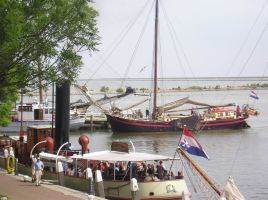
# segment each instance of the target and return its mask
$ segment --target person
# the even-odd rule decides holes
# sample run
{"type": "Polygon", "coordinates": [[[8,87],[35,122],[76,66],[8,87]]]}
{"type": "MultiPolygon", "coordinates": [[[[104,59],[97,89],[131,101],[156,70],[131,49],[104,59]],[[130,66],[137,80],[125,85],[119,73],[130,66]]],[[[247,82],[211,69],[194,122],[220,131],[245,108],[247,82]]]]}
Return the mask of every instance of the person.
{"type": "Polygon", "coordinates": [[[165,173],[166,169],[164,165],[162,160],[160,160],[158,165],[157,166],[157,172],[158,176],[157,177],[161,180],[165,177],[165,173]]]}
{"type": "Polygon", "coordinates": [[[145,176],[144,181],[146,182],[153,181],[153,177],[148,174],[150,173],[146,173],[145,176]]]}
{"type": "Polygon", "coordinates": [[[236,114],[238,118],[241,114],[241,110],[239,105],[237,105],[236,110],[236,114]]]}
{"type": "Polygon", "coordinates": [[[42,173],[44,168],[44,164],[43,163],[40,159],[40,157],[37,157],[37,160],[34,165],[35,170],[36,182],[36,186],[39,186],[40,185],[42,173]]]}
{"type": "Polygon", "coordinates": [[[30,159],[32,159],[31,168],[32,178],[32,182],[35,182],[36,180],[35,174],[35,170],[34,166],[37,160],[37,154],[31,156],[33,157],[30,159]]]}
{"type": "Polygon", "coordinates": [[[146,117],[148,120],[149,116],[149,110],[150,109],[146,108],[146,117]]]}
{"type": "Polygon", "coordinates": [[[174,171],[170,171],[168,178],[170,180],[175,180],[175,176],[173,172],[174,171]]]}
{"type": "Polygon", "coordinates": [[[178,173],[176,177],[174,178],[178,179],[182,179],[183,177],[183,172],[182,171],[178,171],[178,173]]]}

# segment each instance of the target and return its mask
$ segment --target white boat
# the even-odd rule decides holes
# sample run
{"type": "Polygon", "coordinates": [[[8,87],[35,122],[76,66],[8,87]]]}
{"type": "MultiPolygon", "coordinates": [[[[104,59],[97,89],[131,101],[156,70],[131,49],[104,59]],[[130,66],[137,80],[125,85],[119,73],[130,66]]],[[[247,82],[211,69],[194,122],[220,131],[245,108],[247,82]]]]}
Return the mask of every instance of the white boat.
{"type": "MultiPolygon", "coordinates": [[[[7,127],[0,127],[0,131],[3,133],[8,132],[19,132],[22,124],[23,129],[24,128],[34,125],[51,125],[52,123],[52,118],[53,108],[50,106],[42,105],[35,103],[25,103],[27,104],[20,105],[18,106],[16,112],[15,110],[15,115],[12,116],[12,120],[11,124],[7,127]]],[[[77,130],[83,126],[85,122],[85,117],[81,115],[74,113],[70,112],[70,130],[72,131],[77,130]]],[[[54,122],[55,120],[55,115],[53,120],[54,122]]]]}
{"type": "MultiPolygon", "coordinates": [[[[190,197],[190,194],[183,176],[177,177],[172,180],[166,177],[162,179],[146,181],[144,176],[138,176],[134,175],[133,170],[133,166],[135,169],[135,164],[140,163],[153,163],[156,161],[161,161],[164,163],[172,160],[178,163],[179,159],[174,159],[168,156],[145,153],[136,152],[133,147],[133,152],[124,151],[124,152],[112,147],[114,143],[112,144],[111,150],[87,153],[81,155],[74,155],[68,158],[81,161],[81,160],[86,161],[91,164],[92,163],[98,164],[106,162],[110,163],[113,166],[124,163],[127,167],[124,174],[118,174],[114,171],[113,175],[108,177],[103,177],[103,182],[105,194],[105,198],[110,199],[114,199],[119,200],[121,199],[128,200],[132,199],[131,192],[130,181],[134,176],[137,180],[138,188],[138,194],[139,198],[144,200],[155,199],[168,200],[177,199],[186,199],[190,197]]],[[[121,142],[114,142],[119,144],[121,142]]],[[[167,171],[170,169],[168,167],[167,171]]],[[[113,169],[115,170],[115,166],[113,169]]]]}

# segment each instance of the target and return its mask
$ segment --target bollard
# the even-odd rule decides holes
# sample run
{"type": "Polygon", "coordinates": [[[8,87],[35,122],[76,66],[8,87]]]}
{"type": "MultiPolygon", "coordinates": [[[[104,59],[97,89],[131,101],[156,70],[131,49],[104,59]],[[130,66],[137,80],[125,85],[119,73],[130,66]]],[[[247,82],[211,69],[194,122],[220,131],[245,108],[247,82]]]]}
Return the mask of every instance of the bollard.
{"type": "Polygon", "coordinates": [[[16,157],[15,162],[15,175],[18,175],[19,174],[18,163],[18,159],[16,157]]]}
{"type": "Polygon", "coordinates": [[[4,151],[4,169],[8,170],[7,169],[7,158],[9,155],[8,151],[6,148],[4,151]]]}
{"type": "Polygon", "coordinates": [[[139,189],[137,181],[135,178],[132,178],[130,182],[131,195],[131,199],[133,200],[137,200],[141,199],[139,197],[139,189]]]}
{"type": "Polygon", "coordinates": [[[86,171],[86,179],[90,180],[89,181],[88,194],[91,195],[95,195],[94,188],[93,180],[93,176],[91,168],[87,168],[86,171]]]}
{"type": "Polygon", "coordinates": [[[62,186],[64,186],[64,173],[63,169],[62,162],[59,161],[58,164],[58,170],[59,180],[59,184],[62,186]]]}
{"type": "Polygon", "coordinates": [[[97,186],[96,190],[97,196],[104,198],[105,198],[104,187],[103,181],[102,177],[101,172],[100,170],[96,170],[96,174],[95,177],[96,175],[95,179],[97,186]]]}

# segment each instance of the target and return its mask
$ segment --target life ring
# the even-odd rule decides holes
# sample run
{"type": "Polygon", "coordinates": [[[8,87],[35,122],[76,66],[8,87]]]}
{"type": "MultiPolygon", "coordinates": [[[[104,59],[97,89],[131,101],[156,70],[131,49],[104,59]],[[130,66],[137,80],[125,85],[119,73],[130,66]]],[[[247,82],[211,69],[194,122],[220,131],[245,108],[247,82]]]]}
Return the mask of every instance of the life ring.
{"type": "Polygon", "coordinates": [[[15,157],[10,155],[7,157],[7,159],[6,168],[8,173],[10,174],[11,173],[15,171],[15,157]]]}

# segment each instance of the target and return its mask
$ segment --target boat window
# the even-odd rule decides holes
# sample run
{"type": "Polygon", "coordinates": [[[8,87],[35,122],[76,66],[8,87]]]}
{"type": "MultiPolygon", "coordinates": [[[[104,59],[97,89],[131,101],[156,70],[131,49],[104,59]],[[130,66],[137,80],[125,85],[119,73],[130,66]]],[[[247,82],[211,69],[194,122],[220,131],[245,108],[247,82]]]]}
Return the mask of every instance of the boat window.
{"type": "Polygon", "coordinates": [[[41,129],[40,132],[41,134],[45,139],[46,135],[46,129],[41,129]]]}
{"type": "Polygon", "coordinates": [[[48,114],[49,112],[49,110],[47,109],[45,109],[45,114],[48,114]]]}
{"type": "Polygon", "coordinates": [[[19,112],[23,111],[24,112],[31,112],[32,110],[32,106],[19,106],[18,109],[19,112]]]}
{"type": "Polygon", "coordinates": [[[48,129],[48,136],[51,137],[52,137],[52,134],[51,129],[48,129]]]}
{"type": "Polygon", "coordinates": [[[28,132],[29,137],[32,137],[32,130],[31,128],[28,132]]]}

